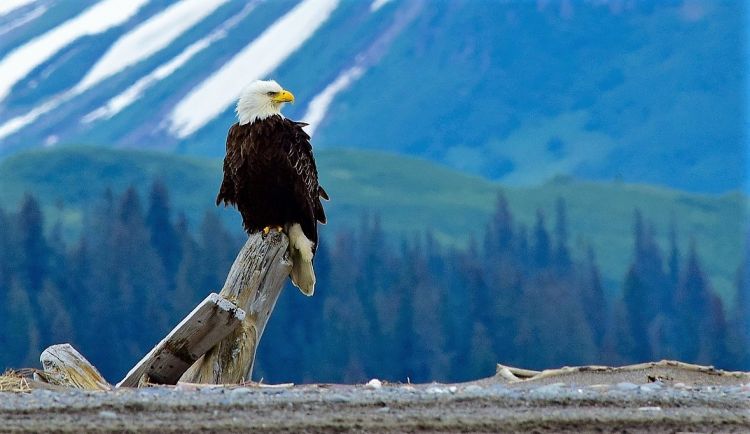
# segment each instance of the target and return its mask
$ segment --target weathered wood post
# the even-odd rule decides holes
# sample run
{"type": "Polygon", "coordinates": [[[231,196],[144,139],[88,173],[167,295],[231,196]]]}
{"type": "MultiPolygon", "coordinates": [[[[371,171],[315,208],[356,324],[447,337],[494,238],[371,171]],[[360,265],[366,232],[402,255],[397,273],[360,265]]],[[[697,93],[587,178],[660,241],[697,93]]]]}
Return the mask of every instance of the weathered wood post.
{"type": "Polygon", "coordinates": [[[162,340],[131,369],[126,376],[117,386],[122,387],[136,387],[142,384],[154,383],[159,384],[176,384],[182,375],[202,356],[218,342],[240,326],[242,321],[245,317],[245,312],[230,301],[212,292],[162,340]]]}
{"type": "Polygon", "coordinates": [[[288,239],[284,233],[272,232],[265,236],[258,233],[251,235],[234,261],[220,295],[229,300],[245,311],[246,315],[241,325],[195,362],[179,380],[183,382],[211,384],[238,384],[251,378],[256,351],[263,332],[281,291],[284,283],[291,270],[292,263],[287,253],[288,239]]]}

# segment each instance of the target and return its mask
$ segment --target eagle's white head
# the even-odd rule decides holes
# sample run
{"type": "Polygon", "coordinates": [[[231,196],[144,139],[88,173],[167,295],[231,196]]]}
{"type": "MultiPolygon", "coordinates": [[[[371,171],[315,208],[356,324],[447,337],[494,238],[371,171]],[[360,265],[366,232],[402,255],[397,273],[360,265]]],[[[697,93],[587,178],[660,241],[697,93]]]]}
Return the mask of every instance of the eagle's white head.
{"type": "Polygon", "coordinates": [[[257,120],[261,120],[273,115],[280,115],[281,106],[285,103],[294,101],[294,97],[292,93],[282,88],[276,81],[272,80],[265,81],[261,80],[256,80],[245,87],[241,93],[236,107],[236,111],[241,125],[247,124],[257,120]]]}

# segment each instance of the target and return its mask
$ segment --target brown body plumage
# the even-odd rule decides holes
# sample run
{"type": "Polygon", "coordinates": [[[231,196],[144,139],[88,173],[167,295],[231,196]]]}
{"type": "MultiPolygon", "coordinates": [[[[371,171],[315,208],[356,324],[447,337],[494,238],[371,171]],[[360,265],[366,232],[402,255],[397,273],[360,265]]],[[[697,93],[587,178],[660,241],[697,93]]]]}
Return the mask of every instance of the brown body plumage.
{"type": "Polygon", "coordinates": [[[317,170],[309,138],[302,128],[305,124],[288,120],[278,114],[243,125],[235,124],[230,128],[227,139],[223,181],[216,200],[216,204],[235,205],[241,213],[245,230],[249,233],[257,232],[266,227],[287,226],[298,222],[307,238],[314,243],[313,250],[318,243],[317,222],[326,223],[326,218],[320,198],[328,199],[327,194],[319,184],[317,170]]]}

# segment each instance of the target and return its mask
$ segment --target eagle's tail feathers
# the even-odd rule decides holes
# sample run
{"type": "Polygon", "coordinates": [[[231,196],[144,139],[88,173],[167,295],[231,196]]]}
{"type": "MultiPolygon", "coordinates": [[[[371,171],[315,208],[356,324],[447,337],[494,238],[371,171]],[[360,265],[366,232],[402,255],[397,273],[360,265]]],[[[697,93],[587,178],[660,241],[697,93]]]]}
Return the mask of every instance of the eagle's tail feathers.
{"type": "Polygon", "coordinates": [[[299,288],[302,293],[308,296],[312,296],[314,292],[315,281],[316,281],[312,263],[313,255],[313,242],[305,236],[299,224],[295,223],[289,227],[288,232],[290,243],[290,250],[292,254],[293,265],[291,272],[291,278],[294,285],[299,288]]]}

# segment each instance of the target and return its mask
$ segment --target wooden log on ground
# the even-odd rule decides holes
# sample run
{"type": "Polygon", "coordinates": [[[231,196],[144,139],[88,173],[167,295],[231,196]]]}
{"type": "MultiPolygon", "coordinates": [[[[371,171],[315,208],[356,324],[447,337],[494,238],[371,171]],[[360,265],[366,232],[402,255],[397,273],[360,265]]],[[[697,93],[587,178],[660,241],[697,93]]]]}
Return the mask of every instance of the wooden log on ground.
{"type": "Polygon", "coordinates": [[[40,357],[40,361],[45,371],[39,375],[41,380],[47,383],[60,386],[91,390],[110,390],[111,386],[101,375],[96,368],[69,344],[57,344],[49,347],[43,351],[40,357]]]}
{"type": "Polygon", "coordinates": [[[245,317],[245,312],[232,302],[213,292],[205,299],[138,363],[130,371],[116,387],[137,387],[143,383],[168,384],[176,384],[179,379],[188,368],[205,353],[234,330],[239,327],[245,317]]]}
{"type": "Polygon", "coordinates": [[[238,384],[251,378],[256,351],[267,321],[272,312],[292,265],[287,253],[288,239],[284,233],[272,232],[264,237],[259,233],[251,235],[243,247],[233,264],[220,295],[234,302],[246,311],[246,317],[242,322],[242,326],[231,333],[196,362],[181,378],[180,382],[210,384],[238,384]]]}

